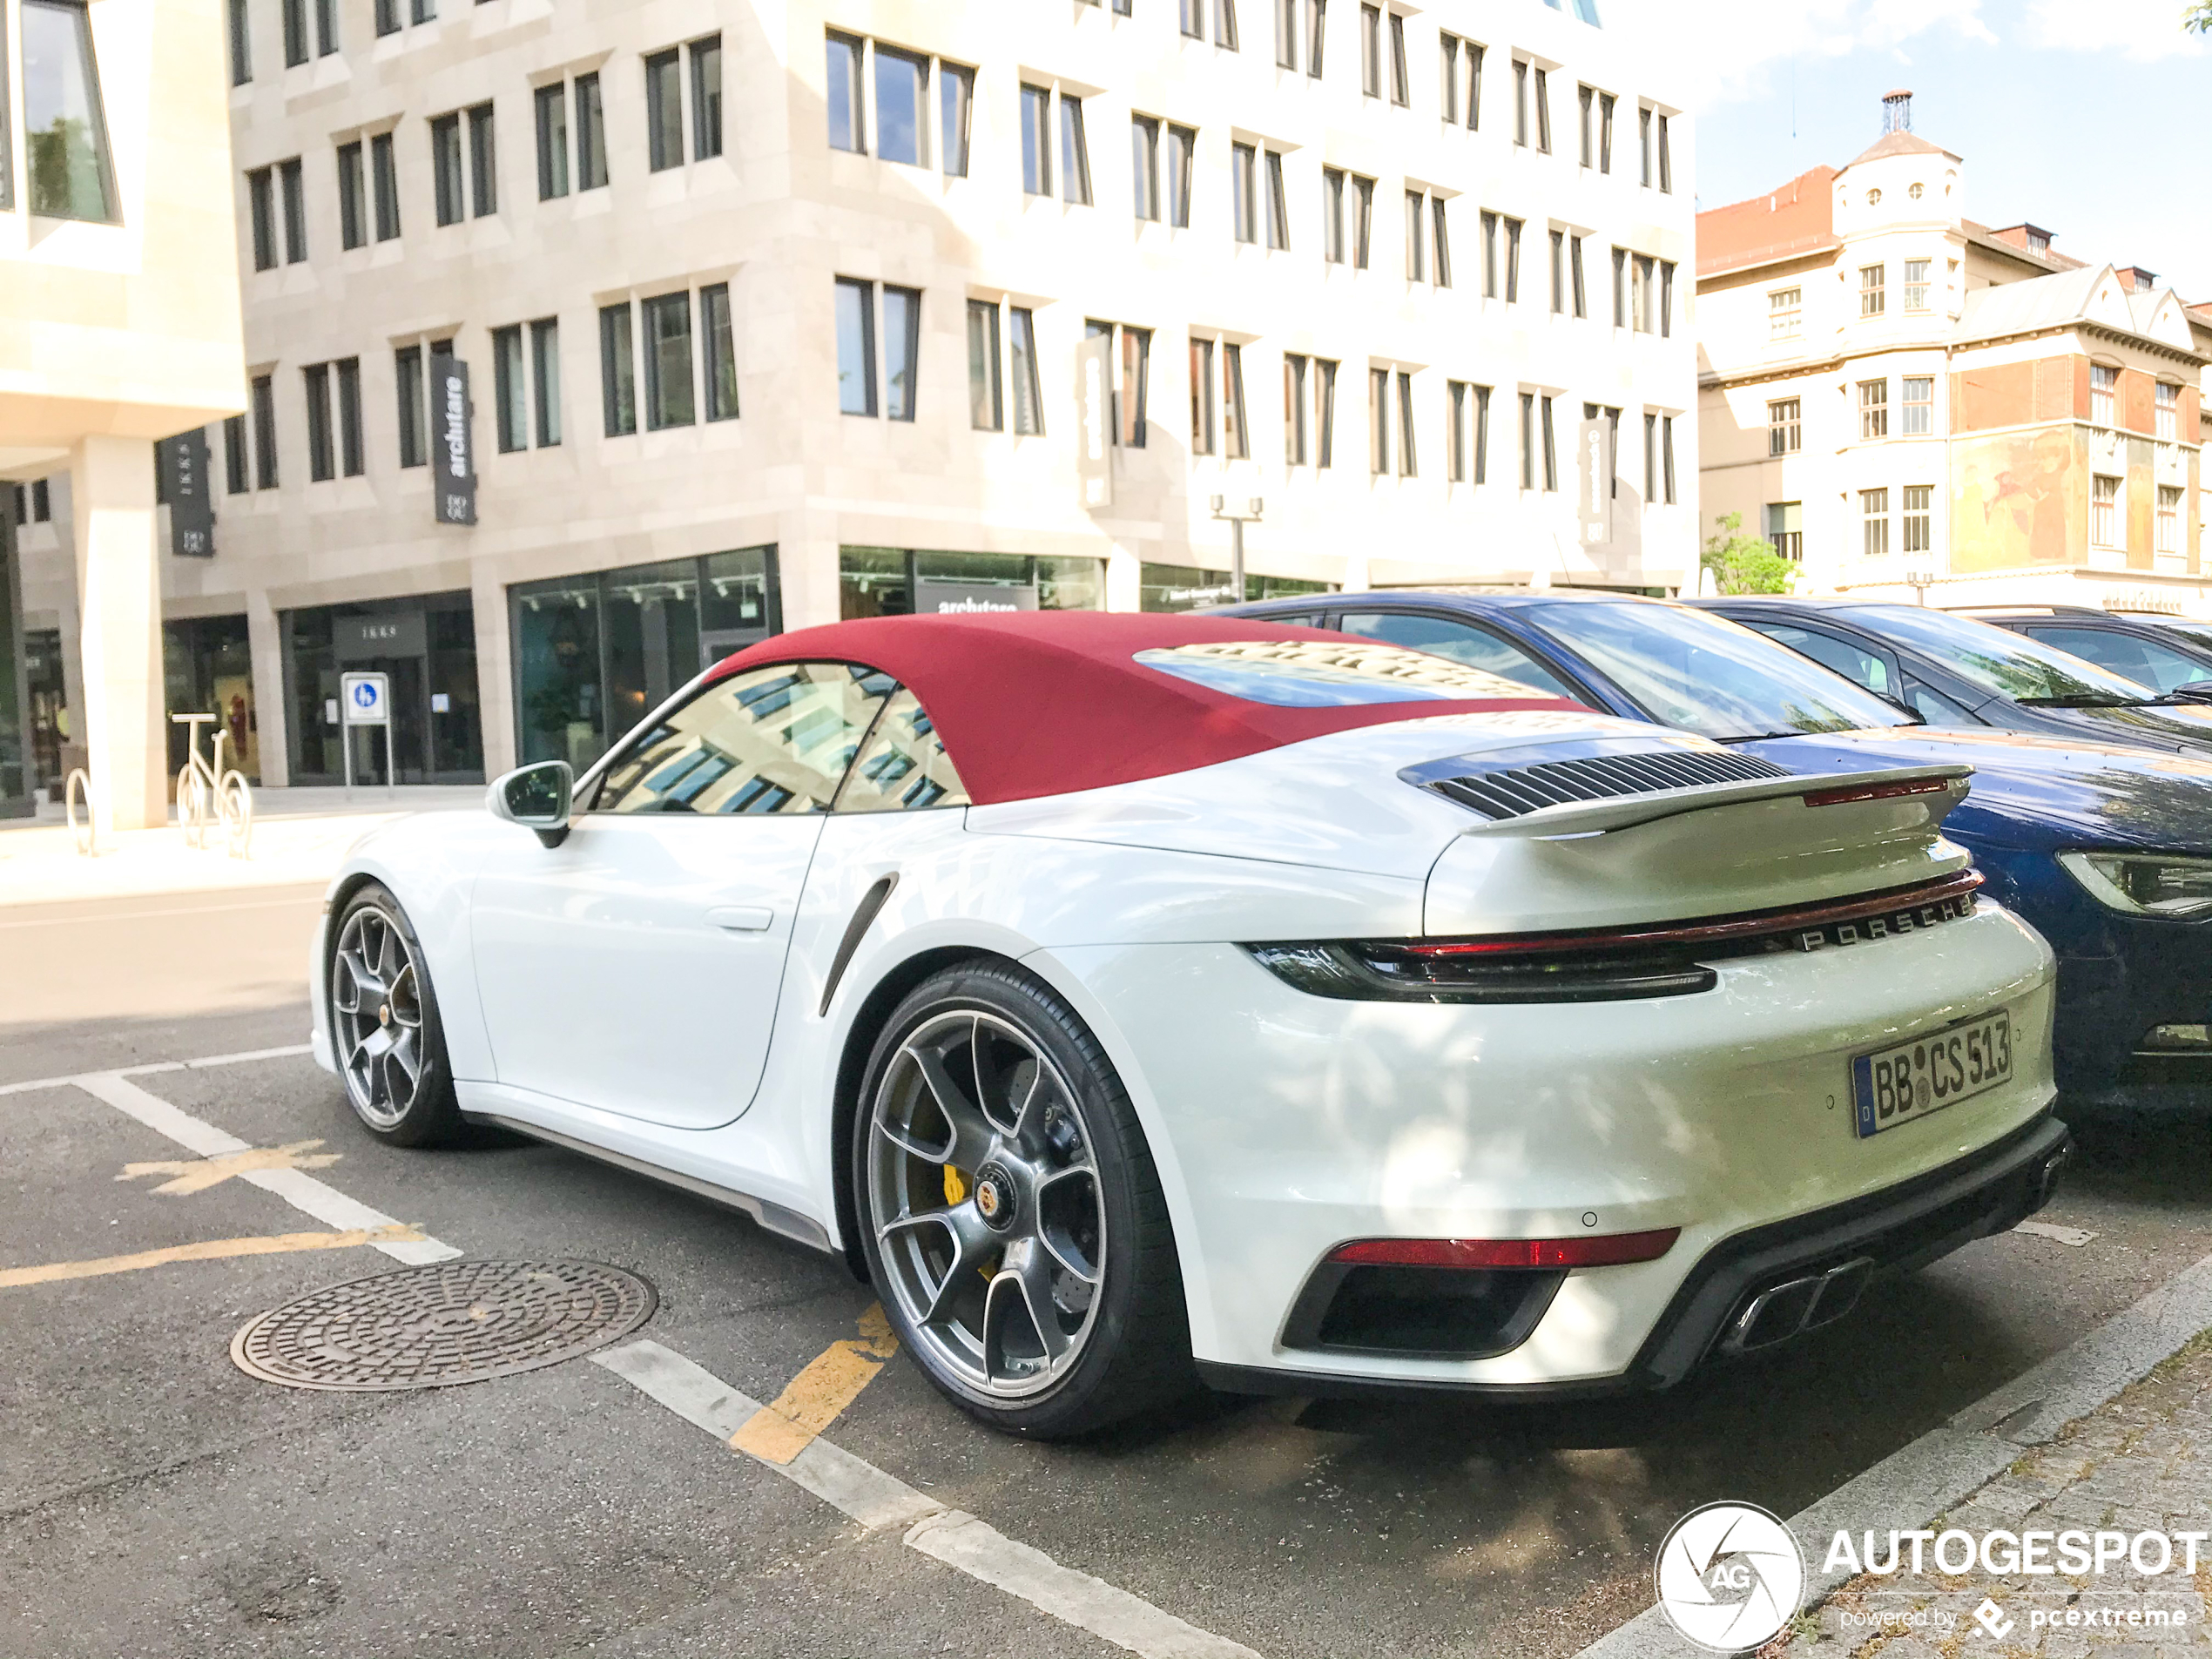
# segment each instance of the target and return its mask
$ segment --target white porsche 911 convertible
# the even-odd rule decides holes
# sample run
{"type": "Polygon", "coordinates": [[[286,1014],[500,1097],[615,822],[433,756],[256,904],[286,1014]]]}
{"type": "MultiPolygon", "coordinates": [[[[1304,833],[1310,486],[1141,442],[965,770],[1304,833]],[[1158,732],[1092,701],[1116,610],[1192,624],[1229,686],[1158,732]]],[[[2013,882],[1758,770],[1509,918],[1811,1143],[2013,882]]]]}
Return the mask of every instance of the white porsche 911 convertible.
{"type": "Polygon", "coordinates": [[[415,1145],[486,1121],[661,1177],[846,1260],[877,1288],[898,1335],[941,1391],[987,1423],[1035,1436],[1080,1434],[1194,1386],[1325,1395],[1379,1386],[1537,1394],[1668,1386],[1710,1358],[1764,1348],[1844,1315],[1873,1278],[1919,1265],[2039,1209],[2069,1150],[2050,1108],[2051,952],[1993,904],[1939,823],[1966,789],[1964,766],[1800,778],[1705,739],[1612,719],[1447,660],[1322,632],[1227,618],[1050,613],[860,620],[774,637],[710,669],[576,780],[562,762],[523,767],[492,786],[489,813],[405,818],[363,839],[333,885],[314,955],[316,1049],[372,1134],[415,1145]]]}

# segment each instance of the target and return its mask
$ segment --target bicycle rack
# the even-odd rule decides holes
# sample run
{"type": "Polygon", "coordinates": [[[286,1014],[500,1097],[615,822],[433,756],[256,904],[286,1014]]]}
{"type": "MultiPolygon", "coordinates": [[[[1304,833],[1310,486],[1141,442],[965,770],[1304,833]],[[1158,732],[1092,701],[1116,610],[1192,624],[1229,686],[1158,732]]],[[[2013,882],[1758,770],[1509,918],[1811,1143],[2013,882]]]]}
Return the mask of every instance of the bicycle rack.
{"type": "Polygon", "coordinates": [[[66,781],[64,794],[65,815],[76,850],[80,856],[97,857],[97,830],[91,803],[92,788],[89,773],[82,767],[71,771],[66,781]],[[84,819],[80,824],[77,813],[80,798],[84,806],[84,819]]]}
{"type": "Polygon", "coordinates": [[[172,723],[187,727],[187,761],[178,776],[177,806],[179,826],[187,846],[207,847],[211,817],[222,831],[230,857],[249,858],[253,815],[251,787],[239,770],[223,771],[223,747],[228,734],[217,714],[172,714],[172,723]],[[199,727],[203,724],[213,725],[212,763],[201,759],[198,747],[199,727]]]}

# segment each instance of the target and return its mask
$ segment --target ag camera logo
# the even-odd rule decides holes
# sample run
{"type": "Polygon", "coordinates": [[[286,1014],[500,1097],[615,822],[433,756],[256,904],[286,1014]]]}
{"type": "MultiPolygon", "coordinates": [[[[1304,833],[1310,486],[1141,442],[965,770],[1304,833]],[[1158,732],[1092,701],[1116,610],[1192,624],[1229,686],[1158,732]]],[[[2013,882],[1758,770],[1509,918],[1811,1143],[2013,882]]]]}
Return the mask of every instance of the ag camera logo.
{"type": "Polygon", "coordinates": [[[1658,1604],[1670,1624],[1687,1640],[1710,1651],[1732,1654],[1761,1647],[1783,1630],[1801,1608],[1805,1579],[1804,1558],[1787,1527],[1770,1512],[1751,1505],[1719,1501],[1694,1510],[1676,1523],[1661,1546],[1655,1575],[1658,1604]]]}

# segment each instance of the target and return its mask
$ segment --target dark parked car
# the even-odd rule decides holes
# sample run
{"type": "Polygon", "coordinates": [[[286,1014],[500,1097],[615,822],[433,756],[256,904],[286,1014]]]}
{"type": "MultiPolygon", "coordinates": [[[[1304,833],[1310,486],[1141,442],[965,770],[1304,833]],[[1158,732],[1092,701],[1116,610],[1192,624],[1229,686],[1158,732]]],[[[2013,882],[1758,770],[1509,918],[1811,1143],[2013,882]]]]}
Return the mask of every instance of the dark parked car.
{"type": "Polygon", "coordinates": [[[1303,622],[1446,656],[1624,718],[1696,731],[1801,772],[1842,772],[1883,765],[1964,760],[1976,767],[1970,797],[1946,819],[1946,833],[1972,849],[1994,896],[2040,928],[2060,958],[2060,995],[2055,1042],[2059,1082],[2074,1103],[2198,1106],[2212,1103],[2212,760],[1990,728],[1943,730],[1757,632],[1683,604],[1596,593],[1440,590],[1312,597],[1235,608],[1237,614],[1303,622]]]}
{"type": "Polygon", "coordinates": [[[2157,691],[2194,701],[2212,701],[2212,636],[2184,631],[2188,625],[2084,607],[2049,606],[1977,609],[1958,612],[2063,651],[2157,691]]]}
{"type": "Polygon", "coordinates": [[[1743,623],[1860,683],[1878,694],[1915,708],[1932,725],[1970,728],[1986,726],[2097,743],[2212,756],[2212,710],[2116,674],[2051,644],[1965,616],[1902,604],[1798,597],[1734,597],[1685,602],[1743,623]]]}

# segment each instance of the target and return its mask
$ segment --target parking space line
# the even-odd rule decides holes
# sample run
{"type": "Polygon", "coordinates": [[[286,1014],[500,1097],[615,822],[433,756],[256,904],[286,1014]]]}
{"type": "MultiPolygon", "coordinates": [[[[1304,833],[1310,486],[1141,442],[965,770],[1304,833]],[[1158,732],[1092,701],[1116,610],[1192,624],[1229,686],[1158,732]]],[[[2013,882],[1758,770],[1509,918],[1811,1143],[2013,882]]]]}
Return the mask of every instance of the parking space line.
{"type": "MultiPolygon", "coordinates": [[[[253,1150],[249,1143],[159,1098],[118,1072],[84,1074],[66,1081],[204,1158],[217,1158],[253,1150]]],[[[282,1198],[292,1206],[336,1229],[367,1231],[404,1225],[394,1217],[352,1198],[299,1169],[246,1170],[237,1178],[282,1198]]],[[[372,1246],[396,1261],[414,1265],[453,1259],[464,1252],[435,1238],[416,1232],[408,1239],[387,1238],[372,1246]]]]}
{"type": "Polygon", "coordinates": [[[897,1351],[898,1344],[880,1305],[873,1305],[858,1319],[862,1339],[834,1343],[793,1379],[777,1399],[759,1411],[730,1438],[732,1446],[773,1465],[788,1465],[846,1408],[897,1351]]]}
{"type": "Polygon", "coordinates": [[[334,1232],[306,1232],[211,1240],[112,1257],[0,1271],[0,1289],[133,1271],[178,1263],[344,1248],[421,1240],[418,1230],[401,1223],[379,1228],[334,1232]]]}
{"type": "Polygon", "coordinates": [[[817,1435],[786,1463],[759,1458],[739,1443],[742,1432],[766,1408],[685,1357],[651,1340],[640,1340],[589,1357],[691,1423],[827,1501],[870,1531],[902,1524],[902,1543],[1145,1659],[1260,1659],[1253,1650],[1190,1624],[1152,1604],[1005,1536],[971,1514],[949,1508],[817,1435]]]}
{"type": "Polygon", "coordinates": [[[72,1074],[0,1085],[0,1096],[40,1091],[73,1085],[84,1076],[97,1075],[132,1077],[171,1071],[213,1068],[308,1055],[314,1051],[310,1043],[206,1056],[186,1060],[151,1062],[128,1067],[110,1069],[97,1074],[72,1074]]]}

